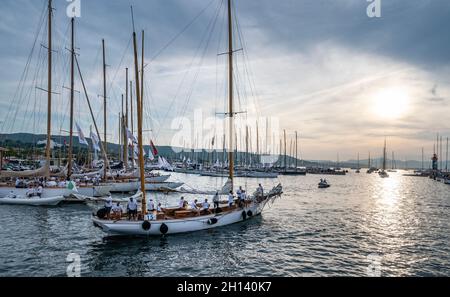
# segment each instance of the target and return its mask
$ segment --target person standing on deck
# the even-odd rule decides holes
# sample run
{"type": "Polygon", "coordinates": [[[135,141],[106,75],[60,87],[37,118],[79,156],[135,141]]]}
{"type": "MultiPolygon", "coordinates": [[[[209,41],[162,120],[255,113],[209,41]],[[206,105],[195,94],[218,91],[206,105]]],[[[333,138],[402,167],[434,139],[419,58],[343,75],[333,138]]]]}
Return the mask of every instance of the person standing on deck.
{"type": "Polygon", "coordinates": [[[129,220],[134,219],[134,221],[137,217],[137,204],[131,196],[129,203],[128,201],[127,209],[128,217],[129,220]]]}
{"type": "Polygon", "coordinates": [[[228,206],[231,207],[232,207],[234,200],[234,198],[233,191],[230,191],[228,197],[228,206]]]}
{"type": "Polygon", "coordinates": [[[179,208],[184,208],[185,206],[185,202],[184,197],[181,197],[179,203],[179,208]]]}
{"type": "Polygon", "coordinates": [[[110,214],[113,206],[113,203],[111,195],[108,195],[108,196],[105,201],[105,205],[104,207],[106,211],[107,215],[108,220],[110,218],[110,214]]]}
{"type": "Polygon", "coordinates": [[[217,190],[215,194],[213,197],[214,208],[216,209],[219,208],[220,199],[219,197],[219,193],[217,190]]]}
{"type": "Polygon", "coordinates": [[[264,190],[261,184],[260,183],[257,189],[258,194],[261,196],[265,195],[264,194],[264,190]]]}

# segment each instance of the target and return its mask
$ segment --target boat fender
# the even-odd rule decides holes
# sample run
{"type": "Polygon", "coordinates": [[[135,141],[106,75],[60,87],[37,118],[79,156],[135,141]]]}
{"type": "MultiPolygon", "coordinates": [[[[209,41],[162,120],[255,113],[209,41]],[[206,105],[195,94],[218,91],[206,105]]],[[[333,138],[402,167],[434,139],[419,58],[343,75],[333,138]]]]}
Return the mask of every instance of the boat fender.
{"type": "Polygon", "coordinates": [[[166,234],[168,233],[169,229],[167,225],[163,223],[160,228],[160,232],[165,235],[166,234]]]}
{"type": "Polygon", "coordinates": [[[242,213],[243,220],[246,220],[247,218],[247,214],[244,210],[242,213]]]}
{"type": "Polygon", "coordinates": [[[248,218],[249,217],[252,217],[253,215],[253,213],[250,209],[247,213],[248,218]]]}
{"type": "Polygon", "coordinates": [[[148,221],[144,221],[142,224],[142,229],[146,231],[150,230],[151,226],[151,223],[148,221]]]}
{"type": "Polygon", "coordinates": [[[218,222],[217,218],[213,218],[209,219],[207,223],[210,225],[213,225],[217,223],[218,222]]]}
{"type": "Polygon", "coordinates": [[[103,219],[107,216],[107,212],[105,208],[102,208],[97,211],[97,216],[99,219],[103,219]]]}

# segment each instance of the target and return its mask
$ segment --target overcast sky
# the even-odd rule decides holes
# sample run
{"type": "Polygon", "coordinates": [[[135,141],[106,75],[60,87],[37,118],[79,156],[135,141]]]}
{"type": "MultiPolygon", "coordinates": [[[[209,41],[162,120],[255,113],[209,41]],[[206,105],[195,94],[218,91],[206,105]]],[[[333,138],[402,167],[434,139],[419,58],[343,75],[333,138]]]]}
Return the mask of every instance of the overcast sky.
{"type": "MultiPolygon", "coordinates": [[[[296,130],[300,135],[300,150],[305,159],[335,159],[338,152],[341,160],[355,159],[358,151],[364,159],[370,150],[374,156],[381,153],[384,137],[388,136],[388,150],[394,150],[398,158],[419,159],[421,147],[425,147],[427,155],[431,154],[437,131],[445,137],[450,134],[449,114],[450,76],[450,2],[445,0],[381,0],[381,18],[368,18],[366,11],[369,4],[366,0],[236,0],[235,48],[245,50],[236,52],[236,110],[248,112],[237,116],[259,121],[262,136],[267,116],[279,119],[279,129],[286,129],[290,138],[296,130]]],[[[216,113],[226,112],[226,56],[217,55],[227,51],[225,3],[221,0],[81,0],[81,18],[76,19],[76,39],[80,64],[99,126],[102,131],[102,80],[101,39],[105,38],[108,79],[108,139],[118,142],[118,115],[121,110],[121,95],[125,90],[125,67],[130,67],[130,80],[135,78],[132,52],[130,4],[134,6],[136,27],[140,39],[140,30],[145,29],[146,38],[145,121],[146,137],[150,136],[160,144],[171,144],[175,130],[170,128],[174,118],[183,117],[193,120],[195,109],[201,109],[204,117],[214,118],[216,113]]],[[[44,0],[3,0],[0,11],[0,82],[1,132],[28,132],[45,133],[46,94],[35,87],[46,88],[46,25],[44,0]],[[18,87],[36,36],[38,36],[24,87],[18,87]]],[[[69,79],[68,63],[69,19],[66,14],[67,1],[54,0],[54,77],[53,134],[65,133],[68,127],[69,79]]],[[[88,135],[91,123],[84,97],[77,93],[75,105],[76,119],[88,135]]],[[[218,115],[205,129],[218,126],[223,116],[218,115]]],[[[271,151],[276,151],[279,143],[277,136],[271,151]]],[[[82,91],[78,76],[76,89],[82,91]]],[[[191,142],[198,137],[192,133],[191,142]]]]}

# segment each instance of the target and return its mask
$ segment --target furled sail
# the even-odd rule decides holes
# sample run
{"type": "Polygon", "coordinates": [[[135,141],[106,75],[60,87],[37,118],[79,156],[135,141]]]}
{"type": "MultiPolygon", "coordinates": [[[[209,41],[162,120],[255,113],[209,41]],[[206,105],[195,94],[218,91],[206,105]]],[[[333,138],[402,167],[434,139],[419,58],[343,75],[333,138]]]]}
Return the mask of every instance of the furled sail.
{"type": "Polygon", "coordinates": [[[37,177],[41,177],[46,176],[49,171],[49,167],[47,163],[44,166],[40,168],[35,170],[17,171],[8,171],[0,170],[0,177],[3,178],[16,178],[37,177]]]}

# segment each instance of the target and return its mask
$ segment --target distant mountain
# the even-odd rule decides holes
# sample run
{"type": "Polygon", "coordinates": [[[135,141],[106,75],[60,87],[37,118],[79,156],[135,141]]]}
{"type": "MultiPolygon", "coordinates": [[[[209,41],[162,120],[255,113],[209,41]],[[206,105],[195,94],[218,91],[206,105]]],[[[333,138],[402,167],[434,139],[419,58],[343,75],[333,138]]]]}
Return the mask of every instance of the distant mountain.
{"type": "MultiPolygon", "coordinates": [[[[168,146],[156,146],[160,155],[165,157],[170,160],[181,160],[183,157],[198,160],[206,160],[215,162],[215,159],[222,160],[223,153],[220,149],[214,153],[208,152],[204,150],[200,152],[192,153],[192,149],[183,151],[181,148],[175,148],[168,146]]],[[[38,135],[29,133],[15,133],[13,134],[0,134],[0,147],[15,149],[19,148],[22,149],[38,147],[44,148],[46,146],[37,146],[38,141],[46,140],[46,135],[42,134],[38,135]]],[[[298,166],[309,167],[314,167],[318,166],[325,167],[332,167],[353,168],[357,168],[357,160],[342,161],[338,165],[336,161],[322,160],[306,161],[308,160],[298,160],[298,166]]],[[[410,160],[405,161],[395,160],[396,168],[422,168],[422,161],[410,160]]],[[[108,143],[107,148],[108,154],[116,157],[119,155],[120,145],[113,143],[108,143]]],[[[51,139],[58,144],[64,145],[69,143],[69,137],[54,135],[51,139]]],[[[80,150],[87,149],[86,145],[80,145],[77,137],[73,137],[74,148],[80,150]]],[[[274,158],[276,161],[275,165],[280,166],[284,166],[284,156],[280,157],[275,154],[274,158]]],[[[382,163],[382,158],[376,158],[371,160],[371,165],[377,167],[381,167],[382,163]]],[[[296,159],[287,155],[286,160],[288,165],[294,166],[296,159]]],[[[245,159],[245,153],[239,152],[236,157],[239,162],[243,163],[245,159]]],[[[359,161],[361,168],[367,167],[368,159],[359,161]]],[[[431,161],[427,160],[423,164],[426,169],[431,167],[431,161]]],[[[389,158],[386,162],[387,168],[391,168],[391,162],[389,158]]],[[[250,154],[249,158],[256,160],[255,154],[250,154]]],[[[147,153],[150,146],[147,145],[143,147],[147,153]]],[[[87,138],[89,143],[93,142],[87,138]]]]}

